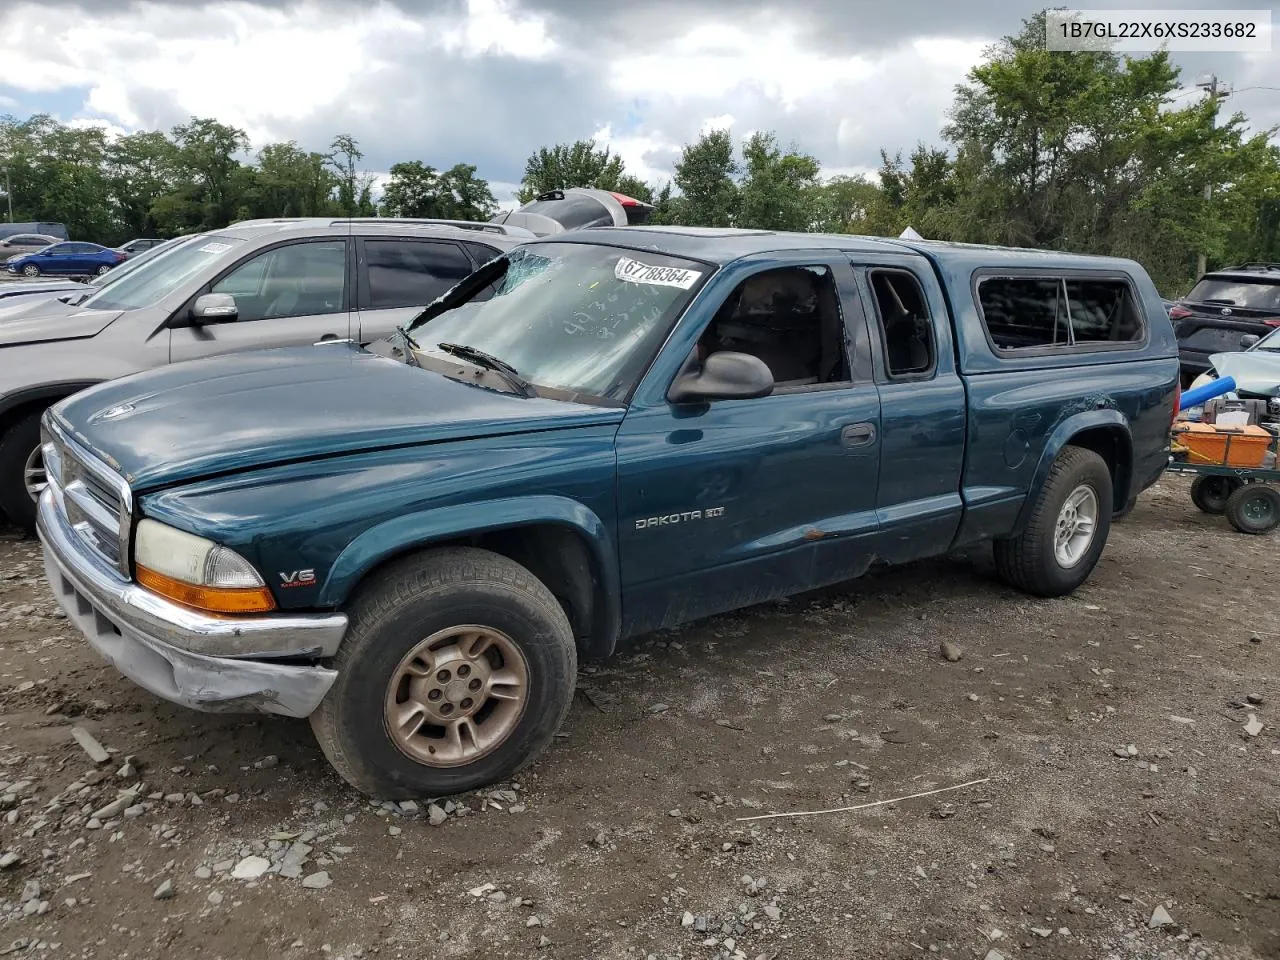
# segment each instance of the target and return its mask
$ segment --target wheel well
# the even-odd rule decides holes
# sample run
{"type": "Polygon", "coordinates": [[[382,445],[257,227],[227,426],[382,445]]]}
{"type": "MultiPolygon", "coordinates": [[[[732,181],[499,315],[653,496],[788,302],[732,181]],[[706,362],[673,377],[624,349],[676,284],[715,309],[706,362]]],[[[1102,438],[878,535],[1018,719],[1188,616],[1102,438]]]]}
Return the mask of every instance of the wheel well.
{"type": "Polygon", "coordinates": [[[1121,428],[1107,426],[1088,429],[1073,435],[1068,442],[1069,445],[1084,448],[1096,453],[1104,460],[1112,477],[1113,491],[1113,510],[1117,512],[1123,511],[1128,501],[1132,478],[1132,452],[1130,438],[1121,428]]]}
{"type": "Polygon", "coordinates": [[[607,632],[603,583],[596,567],[592,550],[583,536],[570,528],[554,524],[538,524],[490,531],[418,545],[387,558],[360,579],[367,583],[383,567],[413,553],[451,546],[469,546],[497,553],[524,566],[550,590],[566,613],[579,647],[583,652],[612,647],[613,637],[602,635],[607,632]]]}
{"type": "Polygon", "coordinates": [[[45,397],[21,402],[0,414],[0,435],[4,434],[16,423],[31,413],[41,411],[61,399],[61,396],[45,397]]]}
{"type": "Polygon", "coordinates": [[[31,391],[29,396],[0,412],[0,437],[9,430],[12,425],[33,412],[39,412],[80,391],[96,384],[98,381],[66,382],[49,384],[31,391]]]}

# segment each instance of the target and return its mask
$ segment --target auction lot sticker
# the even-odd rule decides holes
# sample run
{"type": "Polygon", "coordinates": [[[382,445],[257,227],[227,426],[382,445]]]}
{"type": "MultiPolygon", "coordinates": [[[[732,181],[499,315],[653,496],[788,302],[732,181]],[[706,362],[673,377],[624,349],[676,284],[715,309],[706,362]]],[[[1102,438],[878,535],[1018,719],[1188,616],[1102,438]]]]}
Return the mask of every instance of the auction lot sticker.
{"type": "Polygon", "coordinates": [[[615,277],[620,280],[631,282],[674,287],[687,290],[702,276],[701,272],[682,268],[669,267],[646,264],[624,257],[619,259],[615,267],[615,277]]]}

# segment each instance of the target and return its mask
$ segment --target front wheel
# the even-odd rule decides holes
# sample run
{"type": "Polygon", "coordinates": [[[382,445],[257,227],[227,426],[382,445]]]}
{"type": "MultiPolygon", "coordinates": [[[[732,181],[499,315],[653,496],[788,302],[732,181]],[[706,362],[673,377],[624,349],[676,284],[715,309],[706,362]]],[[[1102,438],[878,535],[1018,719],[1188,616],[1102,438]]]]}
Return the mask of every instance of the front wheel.
{"type": "Polygon", "coordinates": [[[1259,483],[1243,484],[1232,493],[1226,504],[1224,511],[1228,520],[1236,530],[1243,533],[1257,535],[1268,533],[1280,524],[1280,493],[1272,487],[1259,483]]]}
{"type": "Polygon", "coordinates": [[[31,278],[39,277],[41,273],[39,266],[35,264],[27,264],[22,268],[22,272],[26,277],[31,278]]]}
{"type": "Polygon", "coordinates": [[[1028,524],[1020,536],[994,542],[994,553],[998,575],[1008,583],[1028,593],[1046,597],[1056,597],[1071,593],[1086,580],[1096,564],[1106,543],[1113,510],[1113,490],[1111,474],[1105,462],[1096,452],[1068,445],[1058,454],[1036,499],[1028,524]]]}
{"type": "Polygon", "coordinates": [[[321,749],[340,775],[358,790],[380,799],[405,799],[460,793],[511,777],[550,743],[572,703],[578,655],[566,613],[545,585],[522,566],[498,554],[472,548],[447,548],[419,554],[394,563],[365,586],[350,607],[350,629],[331,665],[339,677],[310,720],[321,749]]]}
{"type": "Polygon", "coordinates": [[[36,519],[36,502],[47,483],[41,448],[39,427],[42,411],[35,411],[11,425],[0,439],[0,506],[13,524],[29,532],[34,531],[36,519]]]}

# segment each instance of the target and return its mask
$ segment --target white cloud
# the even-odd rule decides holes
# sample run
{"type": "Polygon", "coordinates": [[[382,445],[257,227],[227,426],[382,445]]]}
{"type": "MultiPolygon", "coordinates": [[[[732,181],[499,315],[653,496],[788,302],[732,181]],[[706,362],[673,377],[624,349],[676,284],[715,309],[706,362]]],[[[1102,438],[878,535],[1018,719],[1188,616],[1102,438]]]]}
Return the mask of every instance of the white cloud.
{"type": "Polygon", "coordinates": [[[854,55],[825,52],[775,14],[760,13],[733,25],[697,26],[657,51],[620,55],[611,65],[608,77],[616,96],[641,98],[649,110],[644,122],[629,133],[633,143],[678,141],[696,135],[681,119],[691,113],[705,117],[697,131],[731,127],[740,141],[756,130],[777,130],[780,144],[814,154],[829,166],[865,166],[881,144],[909,151],[918,139],[936,140],[957,84],[980,58],[985,42],[923,36],[854,55]]]}
{"type": "Polygon", "coordinates": [[[670,167],[670,158],[679,156],[681,145],[659,134],[619,135],[614,134],[611,125],[606,125],[594,133],[592,138],[599,147],[606,147],[613,153],[621,157],[627,172],[649,183],[662,183],[671,178],[670,167]],[[663,163],[653,163],[656,157],[662,157],[663,163]]]}
{"type": "Polygon", "coordinates": [[[833,56],[817,53],[774,13],[756,14],[740,25],[709,23],[696,26],[657,49],[642,53],[619,56],[610,67],[611,84],[619,93],[653,98],[664,97],[678,101],[719,97],[740,90],[750,90],[777,102],[784,110],[793,109],[799,101],[822,93],[835,85],[868,77],[874,67],[862,56],[833,56]]]}
{"type": "Polygon", "coordinates": [[[824,167],[822,171],[822,177],[825,182],[838,177],[862,178],[874,183],[879,183],[879,169],[867,166],[847,166],[843,167],[824,167]]]}
{"type": "Polygon", "coordinates": [[[508,0],[467,0],[468,16],[458,24],[444,31],[441,38],[441,46],[449,52],[460,52],[469,57],[496,54],[535,60],[550,58],[560,47],[548,33],[545,19],[536,15],[518,13],[508,0]]]}
{"type": "Polygon", "coordinates": [[[493,181],[490,185],[490,189],[498,203],[499,210],[516,210],[520,205],[516,195],[522,184],[516,182],[493,181]]]}
{"type": "Polygon", "coordinates": [[[727,113],[716,116],[710,117],[704,120],[700,128],[700,135],[706,135],[717,130],[731,130],[735,121],[733,115],[727,113]]]}
{"type": "Polygon", "coordinates": [[[124,127],[99,118],[87,117],[76,117],[67,122],[67,126],[74,129],[101,129],[109,142],[120,137],[128,135],[131,131],[124,127]]]}
{"type": "Polygon", "coordinates": [[[78,12],[73,23],[36,14],[34,9],[21,4],[7,12],[8,27],[0,36],[0,55],[9,82],[36,92],[68,86],[88,87],[86,110],[122,126],[136,128],[149,122],[140,105],[162,98],[174,101],[191,115],[210,116],[242,128],[257,142],[273,139],[280,122],[312,115],[341,100],[358,74],[379,64],[378,48],[391,37],[423,36],[425,27],[387,4],[354,8],[337,18],[331,9],[303,4],[285,10],[242,4],[218,4],[189,8],[163,5],[145,7],[146,33],[140,32],[135,19],[118,17],[109,7],[78,12]]]}

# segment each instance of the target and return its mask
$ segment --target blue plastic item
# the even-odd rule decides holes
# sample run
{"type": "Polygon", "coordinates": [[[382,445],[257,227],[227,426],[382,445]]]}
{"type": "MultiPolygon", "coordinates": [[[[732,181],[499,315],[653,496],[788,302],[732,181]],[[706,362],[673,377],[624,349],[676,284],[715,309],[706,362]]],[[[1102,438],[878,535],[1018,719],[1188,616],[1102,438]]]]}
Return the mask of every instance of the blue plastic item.
{"type": "Polygon", "coordinates": [[[1186,410],[1200,406],[1206,401],[1236,390],[1236,382],[1232,376],[1225,376],[1182,393],[1180,403],[1180,408],[1186,410]]]}

